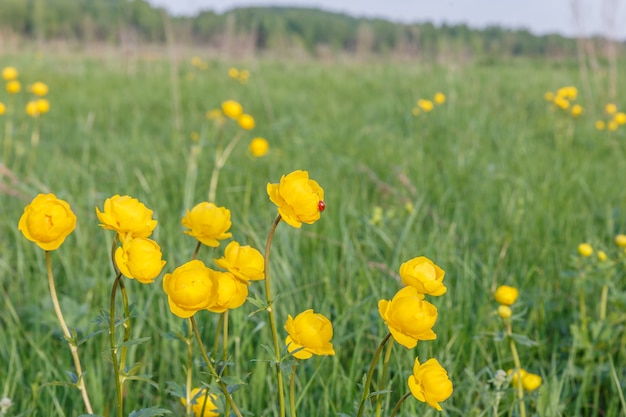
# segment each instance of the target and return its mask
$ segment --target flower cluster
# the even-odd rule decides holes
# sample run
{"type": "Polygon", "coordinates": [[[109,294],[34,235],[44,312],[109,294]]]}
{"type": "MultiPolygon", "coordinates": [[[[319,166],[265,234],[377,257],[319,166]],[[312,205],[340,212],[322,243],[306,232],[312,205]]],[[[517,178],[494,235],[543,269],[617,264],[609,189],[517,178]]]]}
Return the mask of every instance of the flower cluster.
{"type": "Polygon", "coordinates": [[[422,112],[427,113],[431,112],[434,109],[435,105],[440,105],[444,104],[446,100],[446,95],[438,91],[434,96],[432,100],[428,99],[421,99],[423,98],[418,99],[415,106],[413,107],[412,112],[413,115],[416,116],[420,115],[422,112]]]}
{"type": "Polygon", "coordinates": [[[248,70],[244,69],[239,69],[235,67],[231,67],[228,71],[228,76],[232,79],[239,81],[242,84],[247,84],[249,79],[250,73],[248,70]]]}
{"type": "Polygon", "coordinates": [[[595,122],[595,129],[600,130],[616,131],[622,126],[626,124],[626,113],[619,110],[617,106],[613,103],[609,103],[605,105],[604,110],[606,117],[605,119],[600,119],[595,122]]]}
{"type": "Polygon", "coordinates": [[[583,107],[579,104],[574,103],[578,95],[578,91],[576,87],[572,86],[559,87],[555,92],[549,91],[544,94],[544,99],[552,104],[552,110],[557,109],[568,113],[575,119],[583,113],[583,107]]]}
{"type": "MultiPolygon", "coordinates": [[[[43,97],[47,95],[49,88],[46,84],[38,80],[28,87],[28,90],[33,94],[33,98],[28,101],[25,107],[25,111],[28,116],[37,117],[46,113],[50,110],[50,104],[48,100],[43,97]]],[[[19,72],[15,67],[7,66],[2,70],[2,76],[6,83],[5,89],[9,94],[14,95],[18,93],[22,90],[22,86],[18,78],[19,72]]],[[[0,102],[0,116],[6,112],[6,105],[0,102]]]]}

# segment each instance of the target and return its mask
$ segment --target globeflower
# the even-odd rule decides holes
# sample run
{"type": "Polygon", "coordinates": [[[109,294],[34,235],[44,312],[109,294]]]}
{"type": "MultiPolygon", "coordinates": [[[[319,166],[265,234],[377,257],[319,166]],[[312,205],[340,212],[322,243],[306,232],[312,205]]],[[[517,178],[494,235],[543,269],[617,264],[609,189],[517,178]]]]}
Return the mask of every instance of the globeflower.
{"type": "Polygon", "coordinates": [[[606,113],[611,115],[617,112],[617,107],[615,104],[611,103],[607,103],[605,106],[605,111],[606,113]]]}
{"type": "Polygon", "coordinates": [[[249,146],[249,150],[251,154],[255,157],[261,157],[267,154],[269,148],[269,144],[267,140],[261,137],[257,137],[252,139],[249,146]]]}
{"type": "Polygon", "coordinates": [[[44,83],[39,81],[34,83],[30,86],[30,91],[34,94],[40,97],[44,96],[48,93],[49,89],[47,85],[44,83]]]}
{"type": "Polygon", "coordinates": [[[5,114],[6,110],[6,105],[4,103],[0,102],[0,116],[5,114]]]}
{"type": "Polygon", "coordinates": [[[222,110],[224,114],[232,119],[238,119],[242,115],[243,111],[241,104],[233,100],[228,100],[222,103],[222,110]]]}
{"type": "Polygon", "coordinates": [[[583,109],[581,105],[577,104],[572,107],[571,112],[572,117],[577,117],[581,115],[583,111],[583,109]]]}
{"type": "Polygon", "coordinates": [[[122,243],[122,246],[117,248],[114,255],[115,263],[123,275],[131,279],[135,279],[144,284],[151,284],[160,273],[166,262],[162,260],[162,254],[159,246],[154,240],[139,237],[134,238],[128,235],[122,243]]]}
{"type": "Polygon", "coordinates": [[[36,102],[34,101],[28,101],[26,105],[25,110],[26,114],[31,117],[36,117],[40,114],[39,113],[36,102]]]}
{"type": "Polygon", "coordinates": [[[215,313],[222,313],[229,309],[234,309],[239,307],[244,304],[248,295],[248,285],[235,277],[231,272],[222,272],[209,269],[209,273],[216,286],[216,294],[211,303],[205,308],[208,310],[215,313]]]}
{"type": "MultiPolygon", "coordinates": [[[[191,408],[194,413],[195,417],[218,417],[219,415],[216,403],[218,399],[216,395],[208,393],[206,389],[202,388],[193,388],[190,393],[190,402],[192,406],[191,408]]],[[[181,402],[184,407],[188,406],[185,398],[181,398],[181,402]]]]}
{"type": "Polygon", "coordinates": [[[181,318],[188,318],[194,315],[199,310],[207,309],[217,299],[217,285],[211,273],[211,270],[198,260],[192,260],[178,267],[170,274],[165,274],[163,281],[163,288],[168,297],[168,302],[171,312],[181,318]]]}
{"type": "Polygon", "coordinates": [[[590,257],[593,253],[593,249],[591,245],[587,243],[582,243],[578,245],[578,252],[581,256],[586,257],[590,257]]]}
{"type": "Polygon", "coordinates": [[[531,392],[537,389],[542,384],[542,379],[540,375],[535,374],[527,372],[525,369],[520,369],[519,372],[510,369],[507,371],[507,375],[512,375],[511,380],[511,384],[517,387],[520,375],[523,388],[527,391],[531,392]]]}
{"type": "Polygon", "coordinates": [[[510,286],[506,285],[502,285],[497,288],[494,296],[496,301],[501,305],[510,306],[515,303],[518,297],[519,293],[517,288],[510,286]]]}
{"type": "Polygon", "coordinates": [[[264,268],[265,268],[263,255],[258,250],[246,245],[241,247],[238,242],[234,241],[226,245],[224,256],[219,259],[214,259],[215,263],[222,268],[226,269],[236,277],[246,283],[250,281],[262,280],[265,276],[264,268]]]}
{"type": "Polygon", "coordinates": [[[238,78],[240,73],[238,69],[234,67],[230,67],[228,71],[228,76],[231,78],[237,79],[238,78]]]}
{"type": "Polygon", "coordinates": [[[626,113],[622,112],[619,112],[614,115],[614,120],[618,125],[622,125],[626,124],[626,113]]]}
{"type": "Polygon", "coordinates": [[[315,313],[311,308],[293,317],[289,315],[284,327],[288,334],[285,340],[288,350],[296,359],[307,359],[315,355],[334,355],[335,352],[330,341],[333,335],[332,323],[323,314],[315,313]]]}
{"type": "Polygon", "coordinates": [[[615,244],[620,247],[622,248],[626,248],[626,235],[622,234],[619,234],[615,236],[615,244]]]}
{"type": "Polygon", "coordinates": [[[100,226],[108,230],[115,230],[119,235],[123,241],[127,235],[134,237],[149,237],[156,226],[158,222],[152,219],[153,211],[149,209],[142,203],[136,199],[129,196],[115,195],[105,200],[103,213],[96,207],[96,213],[98,218],[101,223],[100,226]]]}
{"type": "Polygon", "coordinates": [[[419,293],[416,288],[408,286],[398,291],[391,301],[381,300],[378,303],[378,309],[381,316],[387,325],[395,341],[407,348],[411,349],[415,347],[419,340],[432,340],[436,339],[436,335],[432,329],[437,319],[438,315],[436,307],[430,303],[424,300],[424,295],[419,293]]]}
{"type": "Polygon", "coordinates": [[[448,377],[447,372],[436,359],[432,358],[421,364],[417,357],[414,364],[413,373],[408,379],[408,385],[412,395],[420,401],[425,402],[432,407],[442,412],[442,408],[439,403],[449,398],[453,391],[453,385],[448,377]]]}
{"type": "Polygon", "coordinates": [[[444,104],[446,100],[446,96],[442,93],[441,92],[437,92],[434,96],[434,102],[439,105],[442,104],[444,104]]]}
{"type": "Polygon", "coordinates": [[[59,199],[53,194],[39,194],[26,206],[18,224],[18,228],[28,240],[34,242],[42,249],[46,251],[50,251],[58,249],[67,237],[76,227],[76,217],[72,211],[70,206],[66,201],[59,199]]]}
{"type": "Polygon", "coordinates": [[[17,80],[11,80],[13,81],[8,81],[6,84],[6,91],[10,94],[18,94],[21,89],[21,85],[19,81],[17,80]]]}
{"type": "Polygon", "coordinates": [[[399,273],[403,283],[409,286],[415,287],[419,293],[437,296],[445,294],[447,289],[443,283],[445,272],[428,258],[420,256],[403,263],[400,267],[399,273]]]}
{"type": "Polygon", "coordinates": [[[232,233],[227,232],[231,226],[230,211],[224,207],[217,207],[214,203],[202,202],[193,207],[191,211],[187,210],[187,213],[182,220],[182,224],[188,229],[184,233],[194,237],[203,244],[211,247],[215,247],[219,246],[219,240],[223,240],[232,236],[232,233]]]}
{"type": "Polygon", "coordinates": [[[250,130],[254,128],[255,126],[255,121],[253,117],[251,115],[247,114],[242,114],[238,117],[237,121],[240,127],[245,130],[250,130]]]}
{"type": "Polygon", "coordinates": [[[300,228],[303,223],[311,224],[319,220],[321,211],[325,210],[324,196],[324,192],[317,182],[309,178],[308,171],[297,170],[285,176],[282,176],[279,184],[267,184],[267,192],[271,201],[278,206],[278,211],[282,218],[287,223],[293,227],[300,228]]]}
{"type": "Polygon", "coordinates": [[[420,99],[417,103],[418,107],[425,112],[430,112],[433,108],[434,106],[432,101],[424,99],[420,99]]]}
{"type": "Polygon", "coordinates": [[[5,81],[11,81],[17,79],[18,75],[18,72],[16,68],[11,66],[8,66],[4,68],[3,67],[2,76],[5,81]]]}
{"type": "Polygon", "coordinates": [[[40,98],[35,101],[35,103],[37,110],[39,114],[44,114],[48,112],[50,108],[50,104],[48,100],[46,99],[40,98]]]}
{"type": "Polygon", "coordinates": [[[597,120],[594,125],[597,130],[604,130],[605,128],[605,122],[601,120],[597,120]]]}

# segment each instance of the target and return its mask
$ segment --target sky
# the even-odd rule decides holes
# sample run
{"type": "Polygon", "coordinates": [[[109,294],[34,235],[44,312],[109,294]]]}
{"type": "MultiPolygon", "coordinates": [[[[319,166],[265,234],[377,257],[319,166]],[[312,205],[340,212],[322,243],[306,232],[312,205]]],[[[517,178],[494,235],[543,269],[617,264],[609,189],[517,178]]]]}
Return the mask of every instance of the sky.
{"type": "Polygon", "coordinates": [[[192,15],[201,10],[211,10],[220,14],[235,7],[279,5],[284,6],[313,7],[329,11],[345,13],[357,17],[379,17],[402,23],[424,22],[455,24],[463,23],[479,29],[491,24],[513,29],[525,28],[536,34],[558,33],[569,36],[598,34],[626,40],[626,0],[148,0],[151,4],[162,7],[177,15],[192,15]],[[576,7],[578,17],[573,11],[576,7]]]}

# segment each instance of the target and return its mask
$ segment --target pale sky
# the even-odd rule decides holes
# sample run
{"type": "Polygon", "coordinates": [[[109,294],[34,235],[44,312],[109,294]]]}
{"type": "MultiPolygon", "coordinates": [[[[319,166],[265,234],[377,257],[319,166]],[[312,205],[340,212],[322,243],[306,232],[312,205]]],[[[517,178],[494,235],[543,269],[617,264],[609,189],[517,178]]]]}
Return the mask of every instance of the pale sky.
{"type": "Polygon", "coordinates": [[[525,28],[537,34],[556,33],[572,36],[579,34],[599,34],[626,39],[626,0],[148,0],[151,4],[164,7],[174,14],[190,15],[202,10],[210,10],[220,13],[236,7],[277,5],[320,8],[329,11],[340,12],[359,17],[379,17],[394,21],[409,23],[414,22],[431,22],[438,25],[444,22],[450,24],[465,23],[472,27],[481,28],[492,24],[514,29],[525,28]],[[575,18],[573,5],[578,5],[579,19],[575,18]]]}

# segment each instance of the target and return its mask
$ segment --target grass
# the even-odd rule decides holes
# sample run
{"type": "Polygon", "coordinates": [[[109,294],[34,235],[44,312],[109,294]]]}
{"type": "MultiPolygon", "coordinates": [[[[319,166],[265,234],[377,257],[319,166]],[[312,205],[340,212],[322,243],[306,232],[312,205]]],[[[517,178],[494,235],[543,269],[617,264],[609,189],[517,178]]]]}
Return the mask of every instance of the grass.
{"type": "MultiPolygon", "coordinates": [[[[154,237],[163,249],[167,272],[190,259],[196,242],[182,233],[183,202],[192,131],[201,135],[194,202],[206,200],[212,167],[212,127],[203,114],[227,99],[239,100],[258,125],[247,137],[264,136],[271,142],[270,155],[254,160],[240,143],[221,174],[217,202],[232,211],[234,239],[261,249],[276,211],[265,192],[266,184],[295,169],[305,169],[325,188],[327,208],[319,222],[298,230],[279,224],[272,252],[273,283],[279,326],[291,315],[312,307],[332,319],[336,356],[307,360],[297,371],[300,416],[353,414],[362,393],[358,385],[386,329],[377,311],[377,300],[390,299],[401,286],[395,276],[402,261],[425,254],[446,270],[447,295],[431,301],[438,306],[437,341],[420,342],[414,351],[394,345],[388,399],[391,408],[404,393],[415,357],[436,357],[448,371],[456,391],[443,405],[445,415],[472,416],[492,415],[496,392],[489,381],[496,370],[514,367],[507,344],[493,339],[503,329],[495,312],[494,289],[502,283],[517,286],[521,294],[513,329],[538,343],[535,347],[518,346],[523,365],[544,378],[541,389],[527,397],[528,410],[543,416],[625,415],[618,396],[625,383],[623,269],[613,279],[608,309],[613,321],[601,348],[593,344],[575,347],[571,326],[578,324],[578,284],[569,277],[577,245],[584,241],[613,253],[613,236],[626,230],[626,191],[621,180],[626,160],[626,129],[601,133],[592,126],[604,103],[603,78],[594,79],[594,103],[582,102],[586,112],[577,120],[549,110],[542,93],[566,85],[581,85],[576,64],[567,62],[522,61],[443,66],[426,63],[363,62],[333,63],[278,61],[224,62],[210,59],[207,71],[199,71],[182,61],[178,73],[180,115],[170,85],[170,61],[156,57],[134,58],[36,55],[28,51],[2,57],[2,65],[16,66],[25,85],[40,79],[50,85],[51,112],[41,118],[41,144],[34,150],[29,145],[31,122],[21,115],[25,94],[17,98],[14,140],[24,153],[11,153],[3,162],[17,180],[2,177],[0,204],[0,286],[5,303],[0,312],[0,394],[14,400],[8,415],[45,415],[76,416],[84,413],[78,392],[55,381],[68,382],[72,363],[53,316],[47,289],[44,254],[16,230],[24,206],[39,192],[53,192],[69,202],[78,217],[78,228],[51,258],[67,322],[83,337],[100,329],[95,320],[107,306],[113,274],[108,256],[113,234],[100,228],[94,210],[113,194],[130,194],[152,208],[159,223],[154,237]],[[417,98],[431,98],[437,90],[447,94],[447,103],[415,118],[410,112],[417,98]],[[225,75],[230,64],[250,68],[250,83],[243,86],[225,75]],[[384,209],[380,224],[369,222],[376,207],[384,209]],[[588,356],[598,350],[607,355],[588,356]]],[[[140,362],[159,388],[140,382],[127,384],[127,410],[158,405],[182,415],[180,401],[168,393],[168,383],[184,384],[185,346],[167,335],[182,330],[182,321],[170,313],[160,280],[148,286],[126,281],[134,308],[133,337],[150,337],[150,342],[132,348],[129,363],[140,362]]],[[[240,406],[258,416],[275,415],[277,404],[270,397],[276,381],[268,367],[270,335],[265,314],[247,316],[255,308],[248,303],[231,314],[233,372],[249,381],[234,397],[240,406]]],[[[100,415],[113,414],[115,393],[106,332],[94,336],[79,348],[94,408],[100,415]]],[[[204,311],[197,315],[205,342],[211,347],[217,316],[204,311]]],[[[402,406],[401,415],[438,415],[426,405],[410,399],[402,406]]],[[[507,387],[500,403],[500,415],[518,415],[514,392],[507,387]]],[[[601,285],[587,282],[588,307],[595,315],[601,285]]],[[[222,253],[203,247],[199,257],[207,262],[222,253]]],[[[262,285],[251,285],[251,294],[262,296],[262,285]]]]}

